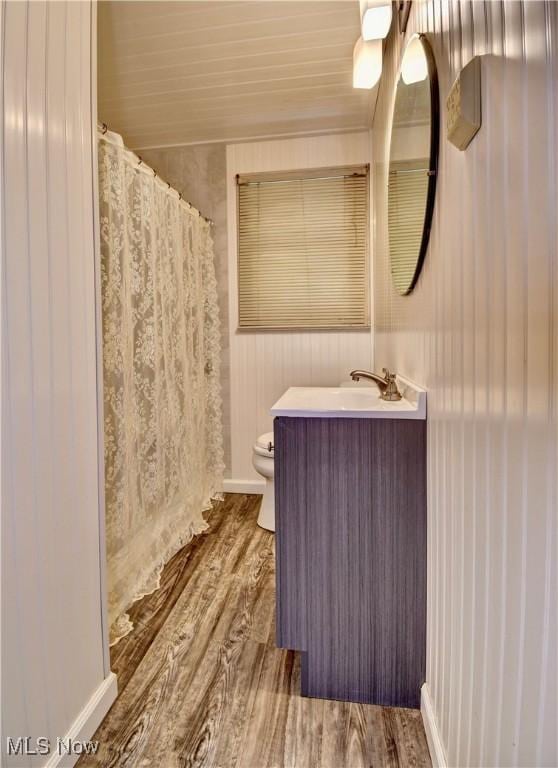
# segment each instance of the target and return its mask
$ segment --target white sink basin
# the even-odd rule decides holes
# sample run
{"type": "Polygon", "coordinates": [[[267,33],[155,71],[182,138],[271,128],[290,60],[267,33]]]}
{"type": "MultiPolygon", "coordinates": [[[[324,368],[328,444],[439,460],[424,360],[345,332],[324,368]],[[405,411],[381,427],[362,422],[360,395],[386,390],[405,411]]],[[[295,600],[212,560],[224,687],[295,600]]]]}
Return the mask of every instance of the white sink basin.
{"type": "Polygon", "coordinates": [[[274,405],[271,410],[272,416],[336,418],[381,418],[426,419],[426,391],[398,375],[397,384],[403,396],[402,400],[391,402],[382,400],[377,386],[371,382],[371,387],[290,387],[274,405]]]}

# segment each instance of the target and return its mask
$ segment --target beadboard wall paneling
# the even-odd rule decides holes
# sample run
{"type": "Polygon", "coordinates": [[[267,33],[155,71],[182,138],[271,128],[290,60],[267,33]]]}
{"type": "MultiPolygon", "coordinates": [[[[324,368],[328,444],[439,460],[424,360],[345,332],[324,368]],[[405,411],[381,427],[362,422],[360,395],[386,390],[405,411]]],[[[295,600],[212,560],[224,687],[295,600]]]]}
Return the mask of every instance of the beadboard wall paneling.
{"type": "Polygon", "coordinates": [[[272,430],[271,406],[289,386],[337,386],[356,367],[370,369],[373,358],[371,331],[253,332],[238,332],[237,223],[236,174],[368,163],[370,159],[370,132],[227,145],[227,181],[229,280],[229,322],[231,378],[231,467],[233,480],[263,480],[252,467],[252,447],[258,435],[272,430]]]}
{"type": "Polygon", "coordinates": [[[2,766],[46,764],[47,757],[6,757],[6,736],[17,736],[46,737],[89,736],[115,696],[114,678],[104,663],[105,638],[101,611],[101,541],[99,509],[96,366],[95,275],[91,53],[92,7],[90,2],[2,3],[3,148],[2,153],[2,445],[2,766]]]}
{"type": "Polygon", "coordinates": [[[439,71],[442,106],[455,76],[473,55],[486,54],[482,67],[482,128],[466,151],[460,152],[447,142],[442,125],[440,169],[431,239],[422,274],[412,295],[401,298],[391,286],[387,237],[387,166],[394,87],[402,49],[401,37],[390,37],[373,128],[375,168],[374,220],[376,359],[428,388],[428,594],[427,683],[449,766],[557,766],[556,723],[557,638],[556,621],[558,318],[557,253],[558,5],[552,2],[464,2],[433,0],[413,3],[407,34],[426,32],[432,45],[439,71]]]}

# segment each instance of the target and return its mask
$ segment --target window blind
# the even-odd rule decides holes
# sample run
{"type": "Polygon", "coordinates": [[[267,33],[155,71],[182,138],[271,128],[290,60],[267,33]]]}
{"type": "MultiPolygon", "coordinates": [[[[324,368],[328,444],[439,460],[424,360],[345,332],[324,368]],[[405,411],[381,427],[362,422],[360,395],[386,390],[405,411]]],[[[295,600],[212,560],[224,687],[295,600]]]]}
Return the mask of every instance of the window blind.
{"type": "Polygon", "coordinates": [[[239,327],[256,329],[303,328],[307,329],[367,327],[369,323],[368,308],[368,167],[321,169],[296,173],[238,177],[238,253],[239,327]]]}
{"type": "Polygon", "coordinates": [[[388,227],[391,270],[395,287],[401,293],[406,292],[413,278],[417,264],[422,239],[429,179],[428,175],[429,159],[418,159],[410,161],[395,161],[390,163],[388,199],[388,227]]]}

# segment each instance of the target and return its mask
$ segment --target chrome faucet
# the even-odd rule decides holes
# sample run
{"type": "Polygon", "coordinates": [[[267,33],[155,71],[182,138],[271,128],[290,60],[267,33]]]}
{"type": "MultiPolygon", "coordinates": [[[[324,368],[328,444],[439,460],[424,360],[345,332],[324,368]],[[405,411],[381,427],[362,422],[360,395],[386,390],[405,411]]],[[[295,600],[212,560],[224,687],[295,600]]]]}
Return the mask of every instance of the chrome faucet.
{"type": "Polygon", "coordinates": [[[396,401],[401,400],[402,396],[398,389],[396,382],[396,374],[392,374],[387,368],[383,368],[384,377],[369,371],[355,370],[351,372],[350,376],[353,381],[359,381],[360,378],[365,378],[374,381],[380,390],[380,398],[387,401],[396,401]]]}

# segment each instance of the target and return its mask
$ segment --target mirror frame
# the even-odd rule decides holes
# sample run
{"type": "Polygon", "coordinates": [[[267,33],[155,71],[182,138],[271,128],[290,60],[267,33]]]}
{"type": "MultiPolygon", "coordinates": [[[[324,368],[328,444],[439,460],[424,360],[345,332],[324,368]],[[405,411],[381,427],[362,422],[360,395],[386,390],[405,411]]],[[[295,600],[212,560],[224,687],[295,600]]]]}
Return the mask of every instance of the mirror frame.
{"type": "MultiPolygon", "coordinates": [[[[414,273],[408,288],[403,294],[394,287],[395,292],[401,296],[408,296],[415,287],[423,266],[429,242],[433,218],[438,172],[440,133],[440,109],[438,75],[435,58],[431,45],[423,33],[419,33],[411,36],[405,44],[396,82],[393,106],[394,112],[398,85],[400,80],[403,59],[408,46],[412,39],[419,37],[426,57],[430,87],[430,105],[431,109],[430,132],[430,152],[427,195],[421,242],[414,273]]],[[[391,144],[393,132],[393,113],[390,138],[390,158],[391,156],[391,144]]],[[[390,258],[390,276],[391,274],[391,255],[390,258]]]]}

